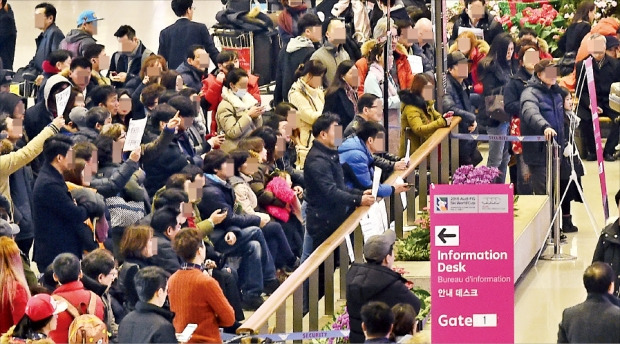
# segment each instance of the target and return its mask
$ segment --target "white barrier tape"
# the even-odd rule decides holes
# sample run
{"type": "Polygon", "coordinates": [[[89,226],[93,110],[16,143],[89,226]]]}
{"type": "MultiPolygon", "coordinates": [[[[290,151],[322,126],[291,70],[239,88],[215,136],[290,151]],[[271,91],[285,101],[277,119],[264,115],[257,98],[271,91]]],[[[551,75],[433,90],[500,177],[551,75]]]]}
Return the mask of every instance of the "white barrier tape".
{"type": "MultiPolygon", "coordinates": [[[[247,337],[268,339],[274,342],[279,342],[297,340],[327,339],[332,338],[339,338],[348,337],[350,332],[349,330],[330,330],[328,331],[320,331],[298,332],[289,333],[267,334],[259,334],[247,337]]],[[[235,337],[231,335],[230,338],[224,338],[224,335],[221,336],[224,341],[229,340],[235,337]]]]}
{"type": "Polygon", "coordinates": [[[461,133],[457,134],[450,134],[450,137],[456,139],[472,140],[479,141],[508,141],[531,142],[545,142],[546,140],[544,136],[523,136],[501,135],[494,135],[472,134],[468,134],[461,133]]]}

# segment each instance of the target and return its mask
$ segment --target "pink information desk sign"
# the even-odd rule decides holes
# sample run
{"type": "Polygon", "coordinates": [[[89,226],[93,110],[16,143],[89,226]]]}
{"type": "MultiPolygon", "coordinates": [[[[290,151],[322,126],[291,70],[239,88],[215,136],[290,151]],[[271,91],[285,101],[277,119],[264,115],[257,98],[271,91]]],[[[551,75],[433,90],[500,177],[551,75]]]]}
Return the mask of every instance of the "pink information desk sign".
{"type": "Polygon", "coordinates": [[[431,252],[432,343],[514,343],[514,242],[513,189],[511,185],[487,184],[483,185],[432,185],[430,193],[431,252]]]}

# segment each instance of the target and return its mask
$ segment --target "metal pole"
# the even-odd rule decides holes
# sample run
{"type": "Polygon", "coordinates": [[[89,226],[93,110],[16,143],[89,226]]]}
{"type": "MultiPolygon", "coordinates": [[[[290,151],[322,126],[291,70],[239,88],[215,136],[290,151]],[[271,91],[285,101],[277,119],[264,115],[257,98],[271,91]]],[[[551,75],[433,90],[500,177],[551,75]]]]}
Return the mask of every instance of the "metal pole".
{"type": "Polygon", "coordinates": [[[444,47],[448,47],[446,27],[446,0],[434,0],[431,7],[434,20],[435,54],[436,74],[435,74],[437,82],[436,93],[436,101],[435,105],[439,113],[443,113],[443,106],[442,101],[445,94],[445,84],[446,86],[445,70],[446,56],[444,47]]]}
{"type": "Polygon", "coordinates": [[[560,145],[554,142],[553,143],[549,142],[553,156],[552,159],[552,167],[551,169],[548,163],[548,172],[550,169],[553,173],[551,176],[547,174],[547,179],[548,183],[547,188],[551,184],[553,185],[553,189],[551,193],[549,193],[550,201],[553,200],[552,213],[554,239],[553,242],[553,254],[550,254],[541,256],[542,260],[560,261],[575,260],[576,257],[566,254],[561,253],[561,233],[560,229],[561,209],[560,202],[561,198],[560,181],[560,170],[561,160],[560,145]]]}
{"type": "Polygon", "coordinates": [[[385,137],[385,151],[389,153],[389,100],[388,102],[389,94],[389,66],[388,61],[391,54],[391,44],[392,40],[391,33],[391,14],[390,16],[391,5],[390,1],[393,0],[387,0],[387,12],[386,16],[387,20],[386,27],[386,38],[383,55],[384,59],[384,63],[383,65],[384,71],[383,94],[383,113],[384,117],[385,137]]]}

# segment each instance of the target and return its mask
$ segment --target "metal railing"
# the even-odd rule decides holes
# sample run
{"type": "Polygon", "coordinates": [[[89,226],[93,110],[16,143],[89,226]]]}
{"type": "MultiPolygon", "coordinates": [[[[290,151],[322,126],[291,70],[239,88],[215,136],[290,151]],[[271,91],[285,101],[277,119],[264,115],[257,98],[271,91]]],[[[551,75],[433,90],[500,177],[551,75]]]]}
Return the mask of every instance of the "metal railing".
{"type": "MultiPolygon", "coordinates": [[[[308,315],[309,331],[319,331],[319,320],[322,315],[333,315],[336,303],[334,292],[337,287],[334,282],[335,264],[335,250],[340,247],[339,253],[340,299],[346,299],[346,277],[350,261],[345,237],[355,232],[353,246],[355,261],[362,262],[363,238],[359,224],[361,219],[367,214],[369,207],[359,207],[338,227],[336,231],[311,254],[277,289],[252,316],[247,319],[237,331],[238,334],[253,335],[271,333],[285,333],[292,322],[293,332],[303,332],[303,314],[304,281],[309,280],[309,304],[308,315]],[[319,267],[324,263],[324,314],[319,314],[319,267]],[[287,300],[293,297],[292,318],[287,309],[287,300]],[[275,315],[275,324],[268,324],[273,315],[275,315]]],[[[419,172],[418,195],[419,204],[418,209],[426,207],[428,199],[429,177],[431,183],[448,183],[451,170],[458,168],[458,140],[450,140],[450,132],[457,133],[460,117],[455,117],[449,127],[439,129],[411,155],[409,167],[405,170],[392,173],[385,183],[393,185],[399,176],[409,183],[415,183],[416,167],[419,172]]],[[[404,210],[398,194],[389,201],[394,203],[394,216],[396,234],[399,238],[403,238],[403,226],[405,222],[412,224],[415,219],[415,201],[416,193],[412,188],[407,194],[407,219],[403,216],[404,210]]],[[[387,210],[391,209],[388,203],[387,210]]]]}

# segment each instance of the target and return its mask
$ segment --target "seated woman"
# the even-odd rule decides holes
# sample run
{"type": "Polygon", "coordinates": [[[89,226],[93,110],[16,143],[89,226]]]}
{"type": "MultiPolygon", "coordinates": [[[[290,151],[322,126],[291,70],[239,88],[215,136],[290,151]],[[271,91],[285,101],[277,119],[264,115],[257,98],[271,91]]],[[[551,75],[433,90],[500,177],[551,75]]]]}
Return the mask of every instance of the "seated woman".
{"type": "Polygon", "coordinates": [[[437,129],[448,126],[451,121],[451,117],[447,116],[443,116],[435,110],[433,96],[434,83],[432,77],[426,74],[416,74],[410,90],[400,92],[400,97],[402,101],[401,109],[402,113],[401,118],[401,130],[399,155],[404,156],[406,152],[407,140],[410,140],[410,154],[416,151],[437,129]]]}
{"type": "Polygon", "coordinates": [[[224,295],[217,281],[211,277],[204,265],[206,259],[207,251],[202,236],[197,229],[185,228],[176,233],[173,243],[173,248],[176,253],[184,262],[181,269],[174,273],[168,281],[168,292],[170,304],[170,310],[175,313],[173,323],[177,333],[182,332],[188,324],[198,324],[189,342],[194,343],[217,343],[222,342],[219,330],[220,327],[228,327],[233,325],[235,321],[235,312],[224,295]]]}
{"type": "Polygon", "coordinates": [[[322,113],[324,108],[325,102],[322,86],[322,81],[326,71],[324,64],[317,60],[310,60],[304,64],[300,64],[295,74],[296,81],[293,84],[289,92],[289,100],[291,104],[297,108],[297,123],[291,123],[292,128],[299,129],[299,141],[296,147],[297,155],[296,168],[303,169],[306,156],[312,145],[313,138],[311,133],[313,124],[322,113]]]}
{"type": "Polygon", "coordinates": [[[153,250],[154,243],[153,238],[153,230],[150,226],[134,225],[125,229],[120,245],[120,253],[124,260],[119,269],[119,284],[125,295],[124,306],[128,311],[133,310],[136,304],[139,300],[136,288],[134,282],[134,277],[139,270],[152,264],[149,259],[154,255],[153,250]]]}
{"type": "Polygon", "coordinates": [[[229,178],[229,182],[233,187],[238,202],[245,213],[256,215],[267,222],[262,228],[266,240],[273,258],[276,268],[290,271],[295,269],[299,264],[298,258],[292,252],[281,225],[277,222],[272,220],[267,213],[258,211],[258,202],[257,197],[250,186],[249,182],[253,180],[252,175],[257,171],[259,163],[263,163],[266,158],[266,151],[261,138],[250,138],[250,140],[257,140],[262,148],[262,152],[258,154],[251,150],[245,150],[240,148],[230,153],[234,163],[234,176],[229,178]]]}
{"type": "Polygon", "coordinates": [[[340,118],[340,124],[344,129],[351,122],[357,113],[357,102],[358,100],[357,89],[359,82],[358,72],[352,60],[346,60],[339,64],[336,70],[335,76],[330,85],[326,91],[324,112],[329,112],[337,114],[340,118]]]}
{"type": "Polygon", "coordinates": [[[237,67],[227,74],[222,91],[222,100],[219,105],[217,111],[216,118],[218,129],[225,134],[225,140],[220,147],[224,152],[229,152],[235,148],[240,140],[248,136],[255,129],[262,126],[263,122],[262,115],[264,111],[263,107],[257,106],[258,102],[252,95],[247,92],[248,84],[248,75],[246,71],[237,67]]]}

